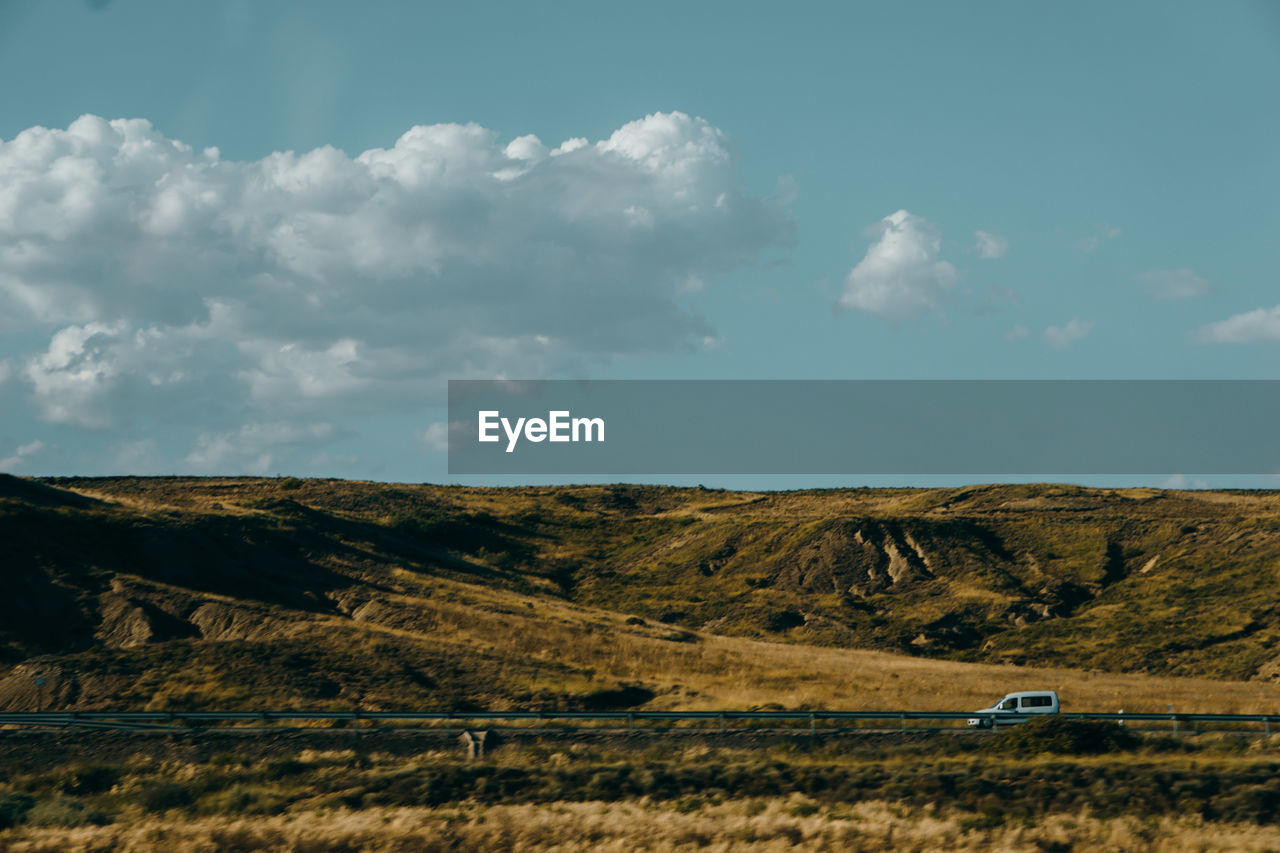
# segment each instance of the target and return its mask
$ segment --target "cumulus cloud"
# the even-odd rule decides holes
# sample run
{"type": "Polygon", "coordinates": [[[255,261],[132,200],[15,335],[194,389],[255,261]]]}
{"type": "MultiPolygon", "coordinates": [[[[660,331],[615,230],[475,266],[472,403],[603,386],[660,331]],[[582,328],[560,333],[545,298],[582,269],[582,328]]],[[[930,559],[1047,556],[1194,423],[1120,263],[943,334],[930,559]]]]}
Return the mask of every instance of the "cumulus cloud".
{"type": "Polygon", "coordinates": [[[997,259],[1006,254],[1009,248],[1008,241],[1000,235],[984,231],[979,230],[975,232],[975,250],[982,259],[997,259]]]}
{"type": "Polygon", "coordinates": [[[1056,348],[1064,348],[1076,341],[1085,338],[1092,332],[1093,322],[1083,322],[1075,317],[1061,326],[1048,326],[1042,333],[1043,340],[1049,345],[1056,348]]]}
{"type": "Polygon", "coordinates": [[[187,461],[210,471],[225,457],[223,439],[245,423],[313,422],[340,408],[375,413],[420,405],[448,376],[533,376],[580,372],[620,355],[695,350],[715,329],[687,303],[691,283],[711,281],[792,243],[792,221],[778,199],[753,197],[744,191],[729,138],[707,121],[677,113],[647,115],[594,143],[574,138],[553,147],[528,134],[502,143],[497,133],[474,124],[414,126],[391,146],[350,156],[333,148],[275,153],[253,162],[226,161],[215,148],[197,151],[140,120],[78,119],[65,129],[31,128],[0,144],[0,332],[43,330],[49,337],[40,351],[5,351],[44,420],[87,428],[115,428],[136,419],[186,420],[209,430],[187,461]]]}
{"type": "Polygon", "coordinates": [[[435,422],[417,433],[418,440],[433,451],[448,452],[448,438],[451,426],[445,422],[435,422]]]}
{"type": "Polygon", "coordinates": [[[1196,338],[1202,342],[1215,343],[1245,343],[1280,340],[1280,305],[1270,308],[1260,308],[1233,316],[1224,320],[1205,325],[1197,331],[1196,338]]]}
{"type": "Polygon", "coordinates": [[[24,469],[28,460],[44,451],[47,447],[43,441],[36,440],[18,447],[8,456],[0,459],[0,471],[9,472],[18,471],[24,469]]]}
{"type": "Polygon", "coordinates": [[[305,425],[279,422],[246,424],[234,432],[201,434],[185,461],[190,470],[202,473],[229,472],[263,475],[271,472],[273,465],[279,461],[279,450],[324,444],[338,433],[332,424],[325,423],[305,425]]]}
{"type": "Polygon", "coordinates": [[[1105,243],[1122,236],[1123,232],[1121,228],[1108,225],[1103,225],[1092,234],[1081,239],[1076,242],[1076,249],[1086,254],[1091,253],[1105,243]]]}
{"type": "Polygon", "coordinates": [[[1015,324],[1010,330],[1005,333],[1004,338],[1007,340],[1018,340],[1027,338],[1030,334],[1030,330],[1025,324],[1015,324]]]}
{"type": "Polygon", "coordinates": [[[876,239],[863,258],[848,274],[839,304],[843,308],[853,309],[894,320],[899,320],[935,311],[954,286],[957,276],[955,268],[949,263],[940,259],[941,239],[939,232],[929,221],[900,209],[869,228],[866,233],[876,239]]]}
{"type": "Polygon", "coordinates": [[[1167,300],[1194,298],[1208,293],[1214,288],[1210,281],[1200,276],[1190,269],[1181,268],[1172,270],[1152,270],[1139,274],[1136,278],[1147,293],[1155,298],[1167,300]]]}

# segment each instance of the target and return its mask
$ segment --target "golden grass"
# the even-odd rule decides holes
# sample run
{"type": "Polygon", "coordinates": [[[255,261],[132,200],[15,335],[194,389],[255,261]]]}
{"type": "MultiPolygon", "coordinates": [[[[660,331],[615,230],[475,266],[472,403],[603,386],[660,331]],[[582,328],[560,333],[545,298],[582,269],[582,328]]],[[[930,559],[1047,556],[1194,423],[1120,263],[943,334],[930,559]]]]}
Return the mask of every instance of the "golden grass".
{"type": "MultiPolygon", "coordinates": [[[[623,616],[605,611],[461,584],[449,584],[452,594],[401,598],[399,604],[434,627],[427,637],[490,652],[506,659],[565,664],[594,674],[594,679],[644,684],[660,695],[645,707],[657,710],[749,709],[775,705],[787,709],[965,711],[986,707],[1008,691],[1052,688],[1061,694],[1064,711],[1166,713],[1171,705],[1180,713],[1280,713],[1280,686],[1267,681],[1231,682],[1209,679],[1095,672],[1069,669],[962,663],[868,651],[770,642],[698,633],[696,642],[678,642],[668,638],[692,634],[656,624],[627,625],[623,616]]],[[[361,623],[375,630],[411,636],[414,632],[361,623]]]]}
{"type": "MultiPolygon", "coordinates": [[[[361,563],[368,555],[360,542],[347,542],[349,549],[326,556],[327,565],[354,577],[351,597],[372,606],[339,616],[256,607],[249,610],[243,635],[223,638],[262,641],[314,639],[318,648],[365,646],[376,640],[400,638],[462,654],[482,652],[484,677],[501,670],[481,699],[495,711],[514,707],[530,695],[581,695],[627,683],[644,686],[658,695],[644,707],[663,710],[747,709],[776,706],[789,709],[970,711],[1014,689],[1057,689],[1067,711],[1194,712],[1280,713],[1280,686],[1262,680],[1246,682],[953,662],[846,648],[817,647],[687,631],[652,621],[632,625],[627,613],[573,604],[551,595],[525,595],[476,574],[477,583],[462,583],[456,574],[380,564],[374,573],[361,563]]],[[[1280,515],[1280,493],[1186,493],[1045,486],[979,487],[948,490],[861,490],[764,494],[686,490],[655,490],[653,517],[689,515],[736,520],[881,516],[1028,515],[1044,522],[1026,537],[1042,537],[1065,555],[1075,546],[1102,549],[1101,527],[1062,541],[1061,519],[1082,513],[1149,520],[1226,518],[1233,513],[1256,520],[1280,515]]],[[[150,514],[160,524],[169,510],[258,515],[255,502],[264,497],[286,497],[323,508],[344,497],[369,510],[332,509],[335,518],[355,519],[398,507],[409,498],[434,501],[451,511],[487,509],[508,520],[527,510],[578,518],[549,496],[601,496],[607,488],[490,489],[312,481],[286,491],[284,480],[236,479],[83,480],[60,486],[150,514]]],[[[217,667],[183,673],[156,670],[166,685],[137,707],[175,707],[170,691],[198,688],[193,696],[233,702],[244,693],[224,687],[217,667]]],[[[959,576],[946,596],[902,605],[923,619],[940,616],[956,606],[1000,601],[1006,594],[959,576]]],[[[1124,603],[1093,605],[1089,618],[1074,619],[1086,647],[1129,609],[1124,603]]],[[[155,601],[180,600],[190,592],[151,577],[118,574],[133,594],[155,601]]],[[[1178,623],[1187,599],[1174,596],[1167,605],[1147,603],[1143,612],[1155,635],[1178,623]]],[[[576,540],[549,538],[538,546],[540,560],[595,548],[594,526],[576,540]]],[[[1216,625],[1223,631],[1243,630],[1254,611],[1236,607],[1216,625]]],[[[215,591],[200,590],[198,599],[239,607],[243,602],[215,591]]],[[[365,708],[392,707],[398,700],[362,694],[358,700],[365,708]]],[[[654,549],[675,549],[686,534],[678,530],[654,549]]],[[[552,584],[548,578],[528,577],[525,592],[552,584]]],[[[1152,577],[1161,576],[1172,557],[1165,554],[1152,577]]],[[[604,510],[587,525],[604,525],[604,510]]],[[[472,568],[491,568],[472,555],[472,568]]]]}
{"type": "Polygon", "coordinates": [[[824,807],[798,796],[785,799],[743,800],[683,810],[680,803],[568,803],[483,807],[469,804],[453,808],[386,808],[295,813],[281,816],[195,819],[149,818],[130,824],[66,829],[30,827],[0,834],[0,851],[7,853],[150,853],[207,853],[211,851],[392,851],[501,850],[620,853],[635,851],[937,851],[1012,851],[1066,849],[1106,851],[1260,851],[1280,847],[1280,828],[1208,822],[1195,819],[1099,819],[1086,815],[1051,815],[1035,823],[984,827],[970,815],[936,809],[909,809],[877,801],[824,807]]]}

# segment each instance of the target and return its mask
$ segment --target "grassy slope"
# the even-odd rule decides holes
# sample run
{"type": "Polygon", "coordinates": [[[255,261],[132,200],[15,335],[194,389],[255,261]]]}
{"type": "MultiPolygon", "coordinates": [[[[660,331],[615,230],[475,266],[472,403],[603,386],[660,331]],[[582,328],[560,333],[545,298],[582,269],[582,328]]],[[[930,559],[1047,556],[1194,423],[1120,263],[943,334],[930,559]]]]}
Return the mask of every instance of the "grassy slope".
{"type": "Polygon", "coordinates": [[[1082,706],[1192,710],[1273,710],[1280,577],[1280,494],[1091,490],[1051,485],[935,490],[861,490],[757,494],[651,487],[482,489],[280,479],[94,479],[31,481],[0,477],[0,531],[7,596],[0,600],[0,654],[13,670],[0,684],[0,708],[34,706],[33,674],[46,674],[46,705],[168,708],[289,704],[313,707],[624,707],[648,701],[651,707],[971,707],[1016,684],[1051,682],[1082,706]],[[1188,676],[1255,680],[1228,690],[1188,676]],[[1017,664],[1057,670],[1030,673],[1017,664]]]}

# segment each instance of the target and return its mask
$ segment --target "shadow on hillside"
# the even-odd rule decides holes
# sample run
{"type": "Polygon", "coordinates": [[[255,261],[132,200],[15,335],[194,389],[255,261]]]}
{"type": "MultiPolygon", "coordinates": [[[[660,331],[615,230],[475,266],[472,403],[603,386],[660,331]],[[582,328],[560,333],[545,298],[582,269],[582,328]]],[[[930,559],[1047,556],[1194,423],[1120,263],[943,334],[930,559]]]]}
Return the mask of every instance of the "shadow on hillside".
{"type": "Polygon", "coordinates": [[[36,481],[7,474],[0,473],[0,500],[9,499],[18,500],[30,505],[50,507],[87,507],[103,504],[99,500],[65,490],[46,485],[36,481]]]}

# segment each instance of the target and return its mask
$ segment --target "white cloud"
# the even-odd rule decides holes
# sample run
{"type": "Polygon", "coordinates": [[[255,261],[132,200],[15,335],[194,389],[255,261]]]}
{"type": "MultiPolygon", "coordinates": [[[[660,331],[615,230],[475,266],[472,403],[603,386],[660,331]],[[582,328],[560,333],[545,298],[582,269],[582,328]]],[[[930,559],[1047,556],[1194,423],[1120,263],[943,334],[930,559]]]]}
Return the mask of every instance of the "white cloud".
{"type": "Polygon", "coordinates": [[[1221,321],[1205,325],[1197,331],[1196,338],[1202,342],[1217,343],[1244,343],[1280,340],[1280,305],[1270,308],[1260,308],[1233,316],[1221,321]]]}
{"type": "Polygon", "coordinates": [[[1008,241],[1000,235],[994,233],[978,230],[975,234],[975,249],[981,259],[997,259],[1006,254],[1009,248],[1008,241]]]}
{"type": "Polygon", "coordinates": [[[153,418],[201,425],[208,444],[193,451],[192,463],[208,467],[218,455],[218,440],[245,423],[325,420],[354,406],[369,414],[419,406],[444,377],[582,373],[618,355],[695,350],[715,329],[688,304],[691,283],[709,282],[792,243],[792,221],[778,200],[746,195],[727,136],[704,120],[672,112],[632,121],[597,143],[574,138],[552,149],[528,134],[501,144],[496,133],[474,124],[413,127],[389,149],[373,149],[353,157],[330,147],[237,163],[166,137],[145,121],[82,117],[65,129],[31,128],[0,144],[0,332],[43,330],[49,341],[42,351],[5,351],[44,420],[89,428],[112,428],[153,418]]]}
{"type": "Polygon", "coordinates": [[[1091,333],[1094,323],[1090,321],[1084,323],[1075,317],[1062,326],[1050,326],[1045,329],[1042,334],[1043,339],[1047,344],[1056,348],[1064,348],[1076,341],[1086,337],[1091,333]]]}
{"type": "Polygon", "coordinates": [[[45,442],[37,440],[20,446],[8,457],[0,458],[0,471],[9,472],[23,469],[28,459],[39,454],[46,449],[45,442]]]}
{"type": "Polygon", "coordinates": [[[1016,340],[1028,338],[1031,330],[1025,325],[1021,324],[1017,324],[1004,334],[1005,340],[1016,340]]]}
{"type": "Polygon", "coordinates": [[[223,472],[263,475],[272,472],[272,466],[280,463],[280,450],[289,451],[299,447],[314,446],[325,443],[335,437],[338,432],[332,424],[324,423],[302,425],[280,422],[276,423],[250,423],[232,432],[200,434],[185,461],[188,470],[200,473],[223,472]]]}
{"type": "Polygon", "coordinates": [[[957,270],[949,263],[940,259],[941,238],[936,228],[926,220],[900,209],[869,228],[868,233],[876,238],[864,257],[848,274],[839,305],[895,320],[934,312],[955,284],[957,270]]]}
{"type": "Polygon", "coordinates": [[[1089,253],[1094,251],[1104,243],[1122,236],[1123,232],[1121,228],[1108,225],[1103,225],[1092,234],[1081,239],[1076,242],[1076,247],[1080,252],[1089,253]]]}
{"type": "Polygon", "coordinates": [[[1173,474],[1160,484],[1160,488],[1177,490],[1200,489],[1205,489],[1209,488],[1209,484],[1203,480],[1195,478],[1190,478],[1183,474],[1173,474]]]}
{"type": "Polygon", "coordinates": [[[417,436],[419,441],[434,451],[443,452],[448,452],[448,439],[450,428],[447,422],[434,422],[425,429],[418,432],[417,436]]]}
{"type": "Polygon", "coordinates": [[[158,473],[158,445],[154,439],[140,439],[119,444],[114,448],[113,465],[113,473],[123,475],[141,475],[158,473]]]}
{"type": "Polygon", "coordinates": [[[1190,269],[1181,268],[1172,270],[1150,270],[1135,276],[1145,291],[1150,295],[1158,299],[1185,299],[1205,295],[1212,290],[1213,284],[1190,269]]]}

